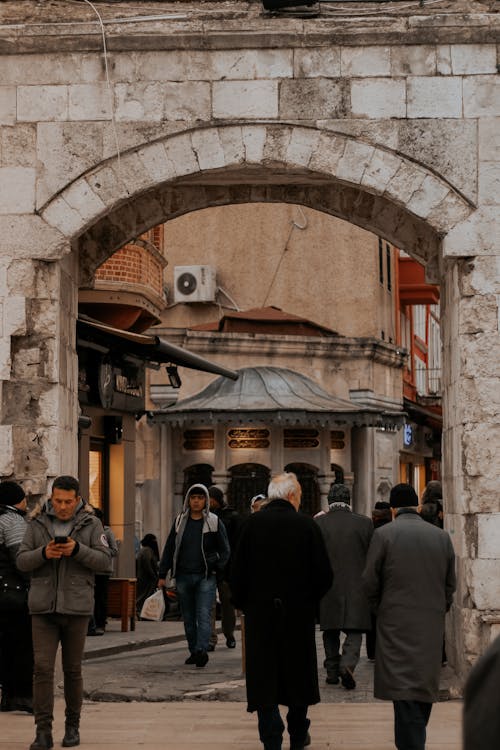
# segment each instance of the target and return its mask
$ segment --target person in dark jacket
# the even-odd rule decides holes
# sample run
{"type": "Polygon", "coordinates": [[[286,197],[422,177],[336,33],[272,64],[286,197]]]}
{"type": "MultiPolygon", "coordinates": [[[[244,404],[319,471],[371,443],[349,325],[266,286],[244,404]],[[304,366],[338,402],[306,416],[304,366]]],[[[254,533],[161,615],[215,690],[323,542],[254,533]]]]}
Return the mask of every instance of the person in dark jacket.
{"type": "Polygon", "coordinates": [[[398,750],[425,750],[426,730],[433,703],[438,699],[441,664],[441,646],[444,629],[445,615],[451,605],[456,585],[454,552],[451,540],[447,532],[425,522],[417,512],[418,498],[413,488],[407,484],[398,484],[391,489],[390,502],[395,521],[376,530],[369,549],[363,579],[366,594],[377,617],[377,632],[374,685],[374,697],[393,701],[395,722],[395,744],[398,750]]]}
{"type": "MultiPolygon", "coordinates": [[[[393,521],[390,505],[387,501],[377,501],[372,511],[372,520],[375,530],[393,521]]],[[[367,658],[371,661],[375,661],[376,639],[376,617],[371,611],[371,629],[367,631],[365,635],[366,641],[366,650],[367,658]]]]}
{"type": "Polygon", "coordinates": [[[201,484],[195,484],[189,488],[186,494],[182,512],[175,519],[165,545],[160,563],[158,586],[164,589],[166,585],[166,577],[169,571],[175,580],[190,654],[184,663],[205,667],[208,661],[208,650],[211,627],[211,611],[215,598],[217,576],[221,576],[229,558],[230,550],[226,531],[224,525],[217,516],[209,511],[209,498],[207,488],[201,484]]]}
{"type": "Polygon", "coordinates": [[[27,504],[23,488],[14,481],[5,481],[0,483],[0,683],[2,687],[0,711],[21,711],[32,713],[33,650],[30,619],[27,602],[27,594],[29,586],[29,576],[21,574],[17,569],[15,561],[17,551],[26,531],[26,510],[27,504]]]}
{"type": "MultiPolygon", "coordinates": [[[[210,503],[210,510],[222,520],[226,529],[231,550],[235,549],[237,540],[241,526],[241,518],[235,509],[225,502],[223,491],[216,484],[208,488],[210,503]]],[[[217,585],[221,607],[221,627],[226,640],[226,647],[235,649],[236,643],[234,634],[236,625],[236,613],[231,601],[231,595],[230,586],[228,581],[231,561],[231,557],[226,565],[217,585]]],[[[217,643],[216,620],[216,607],[215,602],[212,611],[212,629],[208,648],[213,651],[217,643]]]]}
{"type": "Polygon", "coordinates": [[[316,523],[306,515],[298,513],[301,496],[301,488],[294,473],[284,473],[271,480],[268,491],[268,503],[244,522],[234,556],[230,581],[234,605],[244,612],[245,622],[247,711],[258,713],[259,736],[266,750],[281,749],[284,725],[279,712],[279,704],[288,706],[287,722],[292,750],[300,750],[310,743],[308,706],[320,702],[315,635],[315,626],[319,601],[332,584],[332,571],[321,533],[316,523]]]}
{"type": "Polygon", "coordinates": [[[500,691],[500,636],[498,636],[479,659],[472,669],[466,682],[464,691],[463,728],[463,750],[497,750],[500,746],[500,713],[498,709],[498,695],[500,691]]]}
{"type": "Polygon", "coordinates": [[[370,606],[362,588],[361,577],[365,565],[367,552],[373,533],[373,523],[369,518],[352,512],[350,504],[350,488],[343,484],[332,484],[328,496],[329,512],[315,519],[321,531],[329,556],[334,576],[333,585],[321,600],[320,609],[320,627],[323,633],[325,656],[324,665],[327,671],[326,683],[336,685],[340,681],[347,690],[356,688],[354,672],[359,660],[363,632],[370,629],[371,621],[370,606]],[[340,642],[341,632],[346,633],[341,652],[340,642]]]}
{"type": "MultiPolygon", "coordinates": [[[[108,593],[110,574],[102,574],[96,573],[95,577],[94,600],[94,611],[93,615],[90,619],[87,634],[90,636],[99,636],[104,635],[107,624],[108,593]]],[[[104,512],[99,508],[92,506],[96,517],[101,521],[108,543],[112,564],[119,553],[118,543],[111,527],[104,523],[104,512]]]]}
{"type": "Polygon", "coordinates": [[[145,600],[156,591],[159,574],[159,549],[156,535],[151,533],[147,533],[140,542],[141,547],[136,559],[137,594],[136,599],[137,616],[140,617],[140,613],[145,600]]]}
{"type": "Polygon", "coordinates": [[[78,480],[70,476],[60,476],[54,480],[50,499],[43,508],[38,508],[33,514],[17,554],[17,566],[23,572],[32,572],[28,603],[32,619],[34,662],[33,700],[36,728],[36,737],[29,750],[48,750],[53,747],[52,729],[54,700],[54,668],[57,649],[61,643],[66,707],[63,747],[72,747],[80,744],[79,725],[83,694],[81,667],[88,622],[94,608],[94,578],[96,573],[109,573],[111,569],[111,557],[107,540],[102,524],[94,515],[92,507],[84,504],[80,496],[78,480]]]}

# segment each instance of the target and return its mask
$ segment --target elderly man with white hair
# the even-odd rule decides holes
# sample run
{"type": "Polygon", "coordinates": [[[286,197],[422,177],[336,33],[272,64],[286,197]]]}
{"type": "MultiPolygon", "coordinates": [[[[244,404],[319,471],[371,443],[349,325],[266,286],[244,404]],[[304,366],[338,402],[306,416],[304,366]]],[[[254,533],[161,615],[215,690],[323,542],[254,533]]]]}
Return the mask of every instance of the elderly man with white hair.
{"type": "Polygon", "coordinates": [[[319,602],[332,583],[332,572],[322,536],[316,523],[306,515],[299,513],[301,488],[294,473],[285,473],[273,478],[268,489],[268,502],[259,512],[251,515],[243,526],[233,562],[231,585],[234,605],[245,613],[246,676],[248,711],[257,711],[260,738],[265,750],[281,750],[284,727],[278,708],[280,704],[288,707],[287,724],[291,750],[300,750],[310,744],[308,706],[320,701],[315,640],[315,625],[319,602]]]}

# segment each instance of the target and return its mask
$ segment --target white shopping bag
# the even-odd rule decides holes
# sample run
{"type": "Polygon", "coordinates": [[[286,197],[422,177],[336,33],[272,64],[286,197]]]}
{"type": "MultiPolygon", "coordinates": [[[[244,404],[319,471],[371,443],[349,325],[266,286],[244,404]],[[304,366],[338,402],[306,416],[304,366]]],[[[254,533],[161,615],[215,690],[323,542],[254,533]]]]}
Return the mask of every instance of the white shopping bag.
{"type": "Polygon", "coordinates": [[[143,620],[162,621],[165,611],[165,604],[163,591],[159,589],[145,600],[140,613],[140,618],[143,620]]]}

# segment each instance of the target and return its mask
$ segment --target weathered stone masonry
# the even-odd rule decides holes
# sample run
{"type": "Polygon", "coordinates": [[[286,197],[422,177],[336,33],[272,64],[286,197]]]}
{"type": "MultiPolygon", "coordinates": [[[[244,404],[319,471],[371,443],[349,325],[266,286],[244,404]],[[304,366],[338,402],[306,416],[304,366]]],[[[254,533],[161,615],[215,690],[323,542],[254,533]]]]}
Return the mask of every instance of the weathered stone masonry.
{"type": "MultiPolygon", "coordinates": [[[[5,11],[0,29],[0,368],[1,379],[0,474],[31,483],[33,494],[42,495],[49,477],[76,469],[76,418],[75,316],[78,284],[91,280],[97,266],[116,249],[156,223],[202,207],[257,200],[298,202],[338,216],[382,235],[426,263],[430,281],[441,282],[443,294],[445,440],[444,451],[447,523],[458,553],[459,590],[452,617],[454,661],[463,671],[500,624],[500,375],[499,299],[500,295],[500,78],[498,74],[499,14],[486,12],[466,13],[462,10],[391,12],[385,18],[349,15],[308,20],[261,18],[255,5],[206,11],[193,5],[165,6],[172,18],[106,25],[110,82],[106,80],[99,29],[91,12],[78,8],[80,24],[60,26],[43,17],[44,25],[11,26],[5,11]]],[[[115,3],[106,13],[131,15],[129,3],[115,3]]]]}

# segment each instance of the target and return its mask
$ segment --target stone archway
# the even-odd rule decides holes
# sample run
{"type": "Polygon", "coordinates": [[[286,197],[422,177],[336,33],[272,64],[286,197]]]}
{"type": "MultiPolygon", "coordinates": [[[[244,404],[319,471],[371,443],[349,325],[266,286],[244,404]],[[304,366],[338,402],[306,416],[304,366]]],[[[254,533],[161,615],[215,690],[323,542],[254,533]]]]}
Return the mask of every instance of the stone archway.
{"type": "MultiPolygon", "coordinates": [[[[474,504],[473,487],[484,486],[488,471],[475,445],[485,443],[481,399],[467,362],[459,353],[484,361],[485,378],[495,378],[495,343],[486,355],[481,344],[494,331],[496,305],[474,295],[487,265],[485,256],[494,254],[493,241],[477,218],[481,214],[447,179],[402,154],[330,131],[291,124],[249,124],[201,128],[157,140],[102,163],[72,181],[40,208],[41,226],[51,239],[50,253],[61,262],[52,264],[50,282],[61,294],[57,311],[49,292],[42,308],[53,317],[53,332],[41,345],[52,370],[48,385],[40,391],[38,400],[49,425],[44,433],[40,454],[49,476],[76,465],[72,435],[76,434],[74,324],[77,283],[89,283],[97,266],[117,248],[158,223],[209,206],[258,201],[299,203],[329,213],[383,236],[425,263],[432,281],[443,283],[443,326],[445,345],[445,400],[448,404],[446,431],[445,482],[450,502],[447,511],[448,525],[459,540],[461,581],[466,582],[467,597],[460,598],[453,615],[455,633],[460,635],[464,621],[476,635],[485,632],[483,611],[494,608],[495,589],[483,587],[482,579],[496,569],[498,559],[474,560],[475,519],[467,514],[494,507],[494,488],[486,506],[474,504]],[[477,263],[462,258],[468,246],[472,255],[479,237],[484,254],[477,263]],[[467,488],[463,480],[462,465],[469,471],[467,488]],[[54,413],[61,419],[54,425],[54,413]]],[[[23,339],[16,362],[27,362],[30,340],[23,339]]],[[[478,532],[492,536],[489,515],[478,532]]],[[[464,653],[465,644],[457,634],[457,653],[464,653]]],[[[22,321],[11,335],[23,336],[22,321]]],[[[4,417],[16,423],[15,417],[8,409],[4,417]]],[[[11,429],[10,440],[19,438],[11,429]]]]}
{"type": "Polygon", "coordinates": [[[300,203],[326,212],[381,235],[425,262],[436,261],[440,239],[474,211],[472,204],[446,180],[422,165],[389,149],[367,144],[351,137],[328,130],[285,124],[248,124],[201,128],[167,137],[108,160],[76,179],[40,208],[40,214],[47,223],[68,237],[77,239],[83,282],[115,250],[156,224],[194,210],[211,206],[259,201],[300,203]]]}

